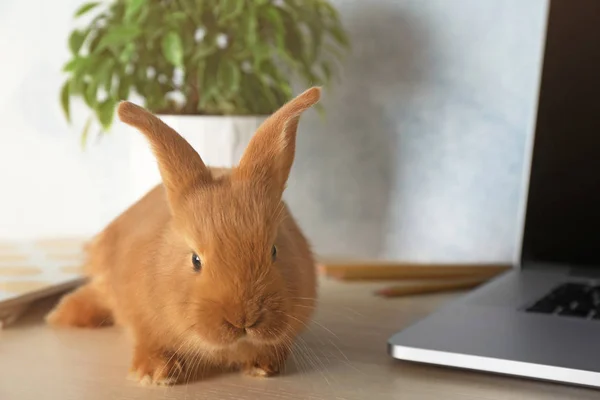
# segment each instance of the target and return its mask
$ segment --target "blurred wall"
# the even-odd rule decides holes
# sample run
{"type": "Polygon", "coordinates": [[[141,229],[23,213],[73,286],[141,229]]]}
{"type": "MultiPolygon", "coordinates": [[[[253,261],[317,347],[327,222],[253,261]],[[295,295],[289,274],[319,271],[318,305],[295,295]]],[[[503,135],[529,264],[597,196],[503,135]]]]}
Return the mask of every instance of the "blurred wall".
{"type": "MultiPolygon", "coordinates": [[[[519,211],[526,139],[532,134],[546,17],[547,0],[335,0],[354,44],[340,83],[323,99],[327,112],[324,121],[313,111],[302,120],[296,161],[286,198],[320,254],[435,261],[512,261],[518,251],[519,211]]],[[[64,0],[60,2],[3,0],[0,5],[0,114],[3,124],[0,136],[0,238],[94,233],[127,205],[124,171],[127,167],[128,140],[112,134],[82,153],[78,135],[87,111],[76,105],[74,126],[67,126],[59,109],[58,94],[62,79],[60,69],[68,54],[66,43],[73,11],[83,0],[64,0]]]]}

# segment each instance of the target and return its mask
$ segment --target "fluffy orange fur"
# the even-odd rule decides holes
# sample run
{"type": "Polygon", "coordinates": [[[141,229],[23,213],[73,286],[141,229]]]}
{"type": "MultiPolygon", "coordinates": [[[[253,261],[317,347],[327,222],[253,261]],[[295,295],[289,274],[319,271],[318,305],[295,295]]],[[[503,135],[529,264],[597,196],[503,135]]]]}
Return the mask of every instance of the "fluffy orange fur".
{"type": "Polygon", "coordinates": [[[294,159],[296,132],[300,115],[320,99],[320,88],[311,88],[282,107],[264,122],[253,137],[238,166],[231,169],[208,168],[194,149],[177,133],[145,109],[128,102],[119,104],[118,115],[122,121],[135,127],[146,136],[158,161],[162,182],[107,226],[89,245],[87,267],[88,283],[63,298],[47,317],[49,323],[56,326],[96,327],[116,323],[127,328],[134,342],[134,354],[130,371],[143,383],[169,384],[177,382],[200,362],[223,367],[238,367],[253,375],[268,376],[277,374],[283,367],[295,338],[309,322],[314,310],[316,294],[315,263],[309,244],[281,198],[294,159]],[[197,254],[203,263],[199,272],[193,268],[192,255],[197,254]]]}

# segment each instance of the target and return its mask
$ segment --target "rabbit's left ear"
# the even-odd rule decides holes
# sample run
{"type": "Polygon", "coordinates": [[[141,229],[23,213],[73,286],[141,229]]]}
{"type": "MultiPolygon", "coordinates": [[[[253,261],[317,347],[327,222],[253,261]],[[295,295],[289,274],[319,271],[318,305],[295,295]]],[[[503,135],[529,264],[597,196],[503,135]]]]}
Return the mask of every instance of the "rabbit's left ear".
{"type": "Polygon", "coordinates": [[[261,124],[244,153],[238,166],[234,172],[234,177],[241,179],[249,179],[266,183],[274,189],[282,193],[284,189],[294,160],[297,128],[301,114],[319,101],[321,94],[321,89],[316,86],[304,92],[284,105],[261,124]]]}
{"type": "Polygon", "coordinates": [[[156,116],[145,109],[132,103],[125,101],[120,103],[117,110],[119,118],[124,122],[138,129],[148,139],[157,160],[162,180],[166,190],[168,199],[172,210],[176,207],[180,199],[194,186],[208,183],[212,179],[210,171],[206,166],[198,154],[188,142],[175,131],[156,116]]]}

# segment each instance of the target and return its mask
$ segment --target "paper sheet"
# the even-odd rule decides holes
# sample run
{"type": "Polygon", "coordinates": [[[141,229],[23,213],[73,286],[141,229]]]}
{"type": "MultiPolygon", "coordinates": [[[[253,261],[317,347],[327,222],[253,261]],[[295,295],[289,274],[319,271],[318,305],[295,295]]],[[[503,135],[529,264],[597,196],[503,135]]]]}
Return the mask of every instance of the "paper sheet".
{"type": "Polygon", "coordinates": [[[84,239],[56,238],[31,241],[0,241],[0,327],[5,327],[16,320],[23,313],[32,301],[63,291],[75,286],[82,281],[84,254],[83,249],[84,239]]]}

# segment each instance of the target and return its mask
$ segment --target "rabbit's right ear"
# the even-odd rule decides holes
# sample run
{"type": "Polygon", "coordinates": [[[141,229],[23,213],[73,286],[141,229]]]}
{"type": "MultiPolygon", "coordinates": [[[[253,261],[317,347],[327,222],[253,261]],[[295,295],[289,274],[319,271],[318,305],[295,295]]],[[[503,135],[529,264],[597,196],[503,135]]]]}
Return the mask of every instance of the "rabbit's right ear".
{"type": "Polygon", "coordinates": [[[249,179],[259,182],[267,183],[282,195],[291,169],[295,154],[296,134],[301,114],[319,101],[322,90],[318,87],[312,87],[291,100],[285,104],[262,123],[248,145],[233,175],[240,179],[249,179]]]}
{"type": "Polygon", "coordinates": [[[163,183],[165,187],[171,207],[175,206],[183,195],[196,185],[212,181],[211,173],[198,154],[188,142],[170,127],[157,117],[145,109],[130,102],[125,101],[120,103],[117,110],[120,120],[136,128],[143,133],[150,143],[158,164],[163,183]]]}

